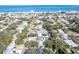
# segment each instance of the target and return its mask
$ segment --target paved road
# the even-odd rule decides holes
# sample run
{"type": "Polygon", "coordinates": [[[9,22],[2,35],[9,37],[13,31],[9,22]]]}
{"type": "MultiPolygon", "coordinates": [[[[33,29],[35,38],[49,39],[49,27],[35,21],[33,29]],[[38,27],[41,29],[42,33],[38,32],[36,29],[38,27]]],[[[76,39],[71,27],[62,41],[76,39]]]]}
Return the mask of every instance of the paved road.
{"type": "Polygon", "coordinates": [[[41,34],[43,34],[42,29],[43,29],[41,24],[40,26],[39,24],[38,29],[40,30],[37,31],[38,37],[38,47],[37,52],[38,54],[42,54],[43,52],[44,46],[43,42],[44,44],[45,39],[43,35],[41,34]]]}
{"type": "Polygon", "coordinates": [[[78,47],[78,46],[74,41],[73,42],[71,38],[69,38],[68,34],[63,31],[62,29],[58,29],[59,33],[60,33],[62,38],[65,38],[63,39],[64,41],[65,42],[70,46],[73,47],[78,47]],[[66,40],[64,40],[64,39],[65,39],[66,40]]]}

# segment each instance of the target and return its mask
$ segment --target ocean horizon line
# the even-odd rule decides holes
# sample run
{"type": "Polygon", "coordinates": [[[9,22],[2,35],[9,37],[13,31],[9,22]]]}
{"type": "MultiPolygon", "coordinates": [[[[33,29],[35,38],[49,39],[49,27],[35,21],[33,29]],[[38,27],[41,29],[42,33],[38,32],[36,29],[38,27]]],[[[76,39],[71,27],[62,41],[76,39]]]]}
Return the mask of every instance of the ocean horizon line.
{"type": "Polygon", "coordinates": [[[28,12],[32,10],[37,11],[35,12],[46,11],[79,11],[79,5],[0,5],[0,12],[28,12]]]}

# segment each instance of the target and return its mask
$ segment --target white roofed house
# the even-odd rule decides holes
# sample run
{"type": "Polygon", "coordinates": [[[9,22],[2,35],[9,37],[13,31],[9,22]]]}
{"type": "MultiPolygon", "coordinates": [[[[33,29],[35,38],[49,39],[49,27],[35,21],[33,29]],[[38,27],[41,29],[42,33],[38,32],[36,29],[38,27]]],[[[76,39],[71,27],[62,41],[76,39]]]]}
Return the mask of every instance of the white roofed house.
{"type": "Polygon", "coordinates": [[[27,21],[23,21],[23,25],[27,26],[27,24],[28,26],[27,21]]]}
{"type": "Polygon", "coordinates": [[[17,25],[19,26],[15,29],[19,31],[19,33],[23,33],[22,32],[25,26],[22,24],[21,25],[17,25]]]}

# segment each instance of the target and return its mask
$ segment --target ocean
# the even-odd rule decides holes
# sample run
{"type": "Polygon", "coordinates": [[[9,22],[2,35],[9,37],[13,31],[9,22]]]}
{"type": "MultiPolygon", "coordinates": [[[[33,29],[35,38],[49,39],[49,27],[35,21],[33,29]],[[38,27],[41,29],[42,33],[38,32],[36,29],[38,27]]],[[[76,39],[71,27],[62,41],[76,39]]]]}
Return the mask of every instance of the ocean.
{"type": "Polygon", "coordinates": [[[70,11],[74,10],[75,11],[79,11],[79,5],[0,5],[0,12],[27,12],[31,10],[38,11],[70,11]]]}

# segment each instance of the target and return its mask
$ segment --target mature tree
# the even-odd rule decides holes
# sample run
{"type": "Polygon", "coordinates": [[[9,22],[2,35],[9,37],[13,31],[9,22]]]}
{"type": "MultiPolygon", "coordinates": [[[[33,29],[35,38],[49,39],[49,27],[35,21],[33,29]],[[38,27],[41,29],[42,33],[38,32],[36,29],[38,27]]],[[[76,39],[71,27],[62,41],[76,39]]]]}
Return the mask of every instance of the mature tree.
{"type": "Polygon", "coordinates": [[[0,32],[0,53],[3,53],[4,49],[5,50],[12,40],[12,34],[7,33],[9,34],[7,35],[6,35],[2,32],[0,32]]]}
{"type": "Polygon", "coordinates": [[[47,30],[47,31],[51,31],[52,29],[52,25],[51,25],[47,22],[46,21],[43,25],[43,28],[47,30]]]}
{"type": "Polygon", "coordinates": [[[28,43],[29,48],[33,48],[33,49],[38,47],[38,43],[35,41],[30,41],[28,42],[29,44],[28,43]]]}

